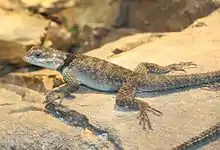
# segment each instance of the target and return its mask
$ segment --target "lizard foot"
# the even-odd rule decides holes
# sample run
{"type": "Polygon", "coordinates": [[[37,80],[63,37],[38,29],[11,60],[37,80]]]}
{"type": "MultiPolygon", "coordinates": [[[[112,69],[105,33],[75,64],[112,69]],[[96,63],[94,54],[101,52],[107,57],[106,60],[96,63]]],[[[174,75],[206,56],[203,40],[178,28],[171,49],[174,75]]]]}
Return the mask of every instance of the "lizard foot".
{"type": "Polygon", "coordinates": [[[191,62],[182,62],[173,64],[167,66],[168,68],[174,71],[181,71],[186,72],[185,69],[189,68],[195,66],[193,67],[197,66],[195,63],[191,62]]]}
{"type": "Polygon", "coordinates": [[[170,70],[175,71],[181,71],[186,72],[185,69],[189,68],[195,66],[193,67],[197,66],[195,63],[191,62],[182,62],[173,64],[167,66],[170,70]]]}
{"type": "Polygon", "coordinates": [[[44,106],[46,106],[51,103],[57,100],[59,100],[58,106],[59,104],[60,106],[65,96],[65,94],[60,92],[61,93],[57,93],[56,91],[49,91],[46,96],[46,100],[42,103],[46,105],[44,106]]]}
{"type": "Polygon", "coordinates": [[[148,126],[148,128],[152,130],[152,128],[149,117],[147,113],[148,112],[150,112],[154,114],[154,115],[161,116],[162,114],[162,112],[150,106],[148,103],[144,102],[145,103],[141,103],[139,106],[140,110],[140,113],[138,117],[137,117],[139,120],[139,125],[143,124],[143,128],[145,131],[146,127],[146,122],[148,126]]]}

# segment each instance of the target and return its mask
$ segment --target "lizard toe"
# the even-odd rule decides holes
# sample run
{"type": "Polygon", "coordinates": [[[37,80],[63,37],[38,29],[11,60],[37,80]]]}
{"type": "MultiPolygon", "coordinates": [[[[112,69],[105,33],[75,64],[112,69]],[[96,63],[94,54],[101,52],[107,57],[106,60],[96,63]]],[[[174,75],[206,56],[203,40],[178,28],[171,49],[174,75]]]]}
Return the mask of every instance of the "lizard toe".
{"type": "Polygon", "coordinates": [[[137,117],[139,120],[139,125],[143,125],[143,129],[146,129],[146,123],[148,127],[148,128],[152,130],[153,129],[151,125],[150,119],[147,112],[150,112],[155,115],[160,116],[162,115],[162,112],[152,107],[147,103],[145,102],[146,103],[141,103],[139,107],[140,108],[140,112],[138,117],[137,117]]]}
{"type": "Polygon", "coordinates": [[[168,64],[168,68],[172,71],[179,71],[186,72],[186,70],[184,69],[193,68],[191,67],[195,67],[198,65],[192,62],[179,62],[181,63],[177,63],[169,65],[168,64]]]}
{"type": "Polygon", "coordinates": [[[152,128],[149,117],[146,111],[142,110],[144,111],[140,111],[139,118],[139,125],[143,125],[142,126],[145,131],[146,127],[146,122],[148,127],[148,128],[152,130],[152,128]]]}
{"type": "Polygon", "coordinates": [[[47,105],[51,103],[57,101],[55,100],[59,100],[58,106],[59,104],[60,106],[65,96],[63,93],[56,93],[52,91],[53,92],[49,92],[46,96],[45,101],[44,100],[43,104],[47,105]]]}
{"type": "Polygon", "coordinates": [[[179,65],[181,67],[187,67],[192,66],[196,66],[198,65],[192,62],[181,62],[176,65],[179,65]]]}

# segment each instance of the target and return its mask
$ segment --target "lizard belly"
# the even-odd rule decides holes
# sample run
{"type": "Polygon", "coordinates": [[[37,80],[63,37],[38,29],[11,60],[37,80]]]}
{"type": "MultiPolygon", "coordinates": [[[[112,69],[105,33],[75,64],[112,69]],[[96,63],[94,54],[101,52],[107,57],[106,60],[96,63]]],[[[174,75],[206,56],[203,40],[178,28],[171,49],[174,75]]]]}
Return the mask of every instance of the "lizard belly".
{"type": "Polygon", "coordinates": [[[87,73],[81,73],[79,72],[75,74],[77,79],[80,83],[81,84],[82,84],[90,88],[102,91],[107,91],[112,92],[117,91],[119,87],[118,88],[117,84],[113,83],[113,81],[106,80],[102,77],[99,77],[95,75],[94,76],[86,74],[87,73]]]}

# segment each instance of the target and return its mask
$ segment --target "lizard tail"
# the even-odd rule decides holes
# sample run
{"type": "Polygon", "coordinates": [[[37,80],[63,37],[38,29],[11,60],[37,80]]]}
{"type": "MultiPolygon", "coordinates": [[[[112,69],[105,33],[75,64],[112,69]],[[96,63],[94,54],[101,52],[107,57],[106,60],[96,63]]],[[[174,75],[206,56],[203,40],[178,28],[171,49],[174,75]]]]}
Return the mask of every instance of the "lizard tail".
{"type": "Polygon", "coordinates": [[[181,75],[171,75],[167,76],[167,79],[166,84],[172,84],[169,86],[167,85],[167,87],[171,87],[177,88],[186,87],[195,86],[205,84],[211,83],[215,82],[220,81],[220,71],[213,71],[215,72],[210,72],[198,74],[181,75]]]}
{"type": "Polygon", "coordinates": [[[188,87],[211,83],[215,82],[220,81],[220,71],[213,71],[215,72],[210,72],[198,74],[179,75],[148,75],[148,77],[142,80],[138,81],[138,83],[140,86],[138,87],[140,91],[160,91],[174,89],[188,87]]]}
{"type": "Polygon", "coordinates": [[[177,146],[172,148],[172,150],[184,150],[190,148],[195,148],[193,149],[197,148],[195,149],[201,148],[199,147],[204,145],[202,144],[207,144],[218,139],[219,137],[220,139],[220,122],[217,123],[217,124],[204,131],[197,136],[191,138],[187,141],[177,146]]]}

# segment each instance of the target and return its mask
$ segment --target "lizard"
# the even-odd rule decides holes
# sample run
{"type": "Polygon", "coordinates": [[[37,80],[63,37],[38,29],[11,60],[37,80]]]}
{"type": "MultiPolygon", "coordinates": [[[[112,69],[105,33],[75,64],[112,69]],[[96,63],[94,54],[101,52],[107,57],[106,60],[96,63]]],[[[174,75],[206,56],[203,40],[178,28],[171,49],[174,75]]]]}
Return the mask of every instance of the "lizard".
{"type": "Polygon", "coordinates": [[[52,48],[46,48],[37,46],[33,46],[23,57],[24,61],[34,65],[57,71],[61,73],[66,83],[58,87],[57,89],[49,91],[46,96],[44,103],[47,105],[59,99],[59,104],[60,106],[64,98],[72,93],[77,91],[80,85],[84,85],[92,89],[107,92],[117,92],[115,100],[115,105],[132,109],[139,110],[139,116],[138,114],[139,124],[143,124],[143,129],[146,129],[146,124],[150,130],[152,128],[151,124],[148,113],[153,113],[154,115],[161,116],[162,112],[152,107],[146,102],[135,98],[137,93],[146,92],[157,92],[181,88],[206,84],[220,80],[220,71],[216,71],[204,73],[176,75],[167,75],[166,73],[173,71],[186,71],[182,68],[196,64],[189,62],[182,62],[165,66],[160,66],[154,63],[142,62],[133,71],[105,60],[83,54],[76,54],[68,53],[52,48]]]}

